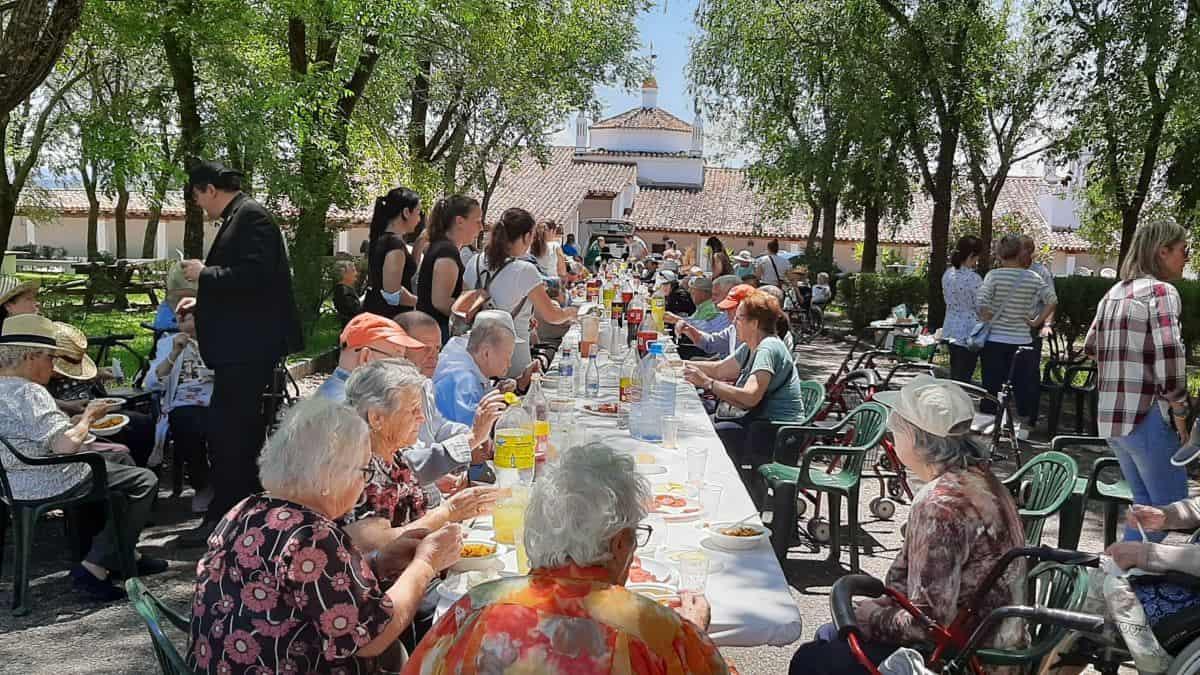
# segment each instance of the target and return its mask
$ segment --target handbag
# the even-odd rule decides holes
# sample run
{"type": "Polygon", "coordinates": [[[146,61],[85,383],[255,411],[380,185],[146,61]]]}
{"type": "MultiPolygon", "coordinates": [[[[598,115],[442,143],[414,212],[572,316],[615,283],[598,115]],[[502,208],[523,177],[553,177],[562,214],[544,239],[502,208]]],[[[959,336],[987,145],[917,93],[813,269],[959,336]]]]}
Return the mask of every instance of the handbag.
{"type": "MultiPolygon", "coordinates": [[[[757,405],[749,409],[743,408],[724,400],[720,400],[714,413],[715,421],[740,421],[754,414],[769,401],[770,397],[790,381],[791,378],[768,390],[757,405]]],[[[753,362],[753,352],[747,357],[747,365],[753,362]]],[[[793,366],[793,373],[796,371],[793,366]]]]}
{"type": "MultiPolygon", "coordinates": [[[[986,343],[990,334],[991,326],[991,321],[985,321],[979,320],[972,328],[971,332],[963,341],[963,346],[972,351],[980,351],[986,343]]],[[[1016,291],[1020,288],[1020,283],[1010,292],[1001,306],[999,311],[994,314],[993,318],[1004,313],[1013,297],[1017,295],[1016,291]]]]}

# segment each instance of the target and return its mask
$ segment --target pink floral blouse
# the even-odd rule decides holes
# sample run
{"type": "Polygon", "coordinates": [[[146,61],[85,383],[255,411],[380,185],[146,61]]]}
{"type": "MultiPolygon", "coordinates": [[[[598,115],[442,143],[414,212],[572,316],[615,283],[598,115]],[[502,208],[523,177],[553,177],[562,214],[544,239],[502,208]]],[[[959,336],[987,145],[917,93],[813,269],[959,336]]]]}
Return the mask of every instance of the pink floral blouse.
{"type": "Polygon", "coordinates": [[[369,665],[355,660],[355,652],[380,634],[391,620],[391,602],[379,585],[365,557],[356,550],[348,536],[330,519],[301,505],[265,495],[254,495],[243,500],[227,513],[209,539],[209,550],[198,563],[190,629],[189,666],[201,673],[368,673],[369,665]]]}

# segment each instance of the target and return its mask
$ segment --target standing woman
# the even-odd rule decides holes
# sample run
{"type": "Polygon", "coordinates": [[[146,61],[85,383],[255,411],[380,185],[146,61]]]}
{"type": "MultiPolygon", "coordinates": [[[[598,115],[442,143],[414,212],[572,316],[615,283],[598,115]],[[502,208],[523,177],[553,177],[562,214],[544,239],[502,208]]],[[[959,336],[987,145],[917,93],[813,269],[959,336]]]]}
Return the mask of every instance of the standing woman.
{"type": "Polygon", "coordinates": [[[474,258],[464,272],[464,282],[468,288],[488,288],[492,301],[496,308],[507,312],[513,316],[517,341],[511,360],[508,377],[524,379],[531,363],[530,340],[530,320],[535,314],[540,321],[551,324],[562,324],[575,318],[579,307],[563,308],[549,296],[544,282],[536,266],[522,257],[527,255],[534,240],[535,220],[526,210],[518,208],[506,209],[492,229],[485,251],[474,258]]]}
{"type": "Polygon", "coordinates": [[[978,320],[976,295],[983,281],[975,269],[982,251],[982,242],[978,237],[967,235],[959,239],[950,260],[951,266],[943,274],[942,285],[946,306],[946,311],[942,335],[949,343],[951,379],[967,383],[972,382],[978,354],[962,344],[969,336],[978,320]]]}
{"type": "MultiPolygon", "coordinates": [[[[1176,223],[1163,221],[1141,225],[1135,232],[1121,272],[1121,278],[1101,300],[1085,341],[1085,352],[1097,360],[1099,397],[1097,421],[1099,436],[1106,438],[1117,456],[1136,503],[1161,507],[1188,496],[1187,474],[1182,466],[1195,455],[1189,452],[1176,466],[1170,455],[1188,438],[1186,419],[1189,411],[1184,347],[1180,324],[1181,301],[1177,289],[1168,282],[1181,277],[1188,258],[1185,229],[1176,223]]],[[[1124,536],[1125,541],[1141,540],[1138,532],[1127,527],[1124,536]]],[[[1166,533],[1149,533],[1148,539],[1160,542],[1166,533]]]]}
{"type": "Polygon", "coordinates": [[[412,291],[413,276],[416,271],[416,265],[403,236],[415,230],[421,219],[419,194],[408,188],[399,187],[376,199],[370,228],[368,254],[368,285],[364,301],[363,310],[389,318],[411,309],[416,305],[417,297],[412,291]]]}
{"type": "Polygon", "coordinates": [[[543,276],[561,279],[566,278],[566,263],[561,247],[562,227],[552,220],[546,220],[537,225],[534,238],[529,250],[537,262],[537,267],[543,276]]]}
{"type": "Polygon", "coordinates": [[[734,273],[732,264],[721,241],[715,237],[709,237],[705,243],[709,251],[710,271],[713,279],[734,273]]]}
{"type": "Polygon", "coordinates": [[[482,228],[482,212],[478,200],[462,195],[455,195],[438,200],[429,217],[429,245],[423,257],[418,271],[416,308],[433,317],[439,323],[443,346],[449,338],[449,317],[453,302],[462,291],[464,266],[459,253],[459,248],[475,240],[482,228]]]}
{"type": "MultiPolygon", "coordinates": [[[[988,273],[977,293],[978,312],[982,320],[990,322],[991,328],[981,354],[984,387],[994,395],[998,393],[1011,370],[1013,374],[1013,388],[1019,420],[1027,420],[1032,417],[1037,400],[1031,400],[1028,380],[1037,370],[1031,367],[1011,367],[1018,349],[1032,344],[1031,327],[1045,325],[1046,319],[1056,310],[1057,298],[1053,286],[1048,286],[1038,274],[1025,268],[1021,256],[1021,241],[1018,235],[1004,235],[996,249],[1000,265],[988,273]],[[1044,308],[1038,316],[1030,317],[1039,300],[1044,308]]],[[[988,401],[981,407],[984,413],[995,412],[988,401]]],[[[1019,436],[1026,435],[1021,423],[1016,423],[1016,431],[1019,436]]],[[[1029,353],[1024,358],[1033,358],[1029,353]]]]}

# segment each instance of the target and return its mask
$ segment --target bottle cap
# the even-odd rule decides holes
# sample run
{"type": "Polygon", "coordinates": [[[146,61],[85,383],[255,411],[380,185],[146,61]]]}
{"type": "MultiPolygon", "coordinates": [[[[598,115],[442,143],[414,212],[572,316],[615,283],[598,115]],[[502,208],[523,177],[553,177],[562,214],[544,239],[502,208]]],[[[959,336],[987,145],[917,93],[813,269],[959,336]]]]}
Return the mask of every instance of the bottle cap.
{"type": "Polygon", "coordinates": [[[648,348],[650,353],[655,354],[664,354],[664,347],[662,343],[657,341],[649,343],[648,348]]]}

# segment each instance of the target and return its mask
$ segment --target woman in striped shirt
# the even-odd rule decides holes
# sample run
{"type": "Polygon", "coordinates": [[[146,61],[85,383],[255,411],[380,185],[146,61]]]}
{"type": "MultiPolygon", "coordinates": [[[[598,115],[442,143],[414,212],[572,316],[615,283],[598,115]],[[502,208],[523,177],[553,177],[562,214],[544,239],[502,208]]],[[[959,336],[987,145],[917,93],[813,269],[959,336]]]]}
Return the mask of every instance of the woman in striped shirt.
{"type": "MultiPolygon", "coordinates": [[[[996,253],[1001,265],[988,273],[977,293],[978,309],[981,319],[990,322],[990,331],[981,355],[984,387],[993,394],[997,394],[1012,369],[1013,388],[1019,420],[1032,418],[1037,400],[1028,393],[1032,388],[1030,379],[1038,376],[1038,364],[1030,351],[1014,369],[1013,362],[1019,349],[1032,343],[1032,326],[1043,326],[1042,331],[1047,333],[1050,328],[1044,322],[1055,311],[1057,300],[1053,286],[1047,285],[1040,276],[1022,265],[1020,236],[1007,234],[1000,240],[996,253]],[[1044,309],[1037,317],[1033,316],[1034,306],[1040,301],[1044,309]]],[[[994,412],[985,401],[983,412],[994,412]]],[[[1024,435],[1018,422],[1018,435],[1024,435]]]]}

